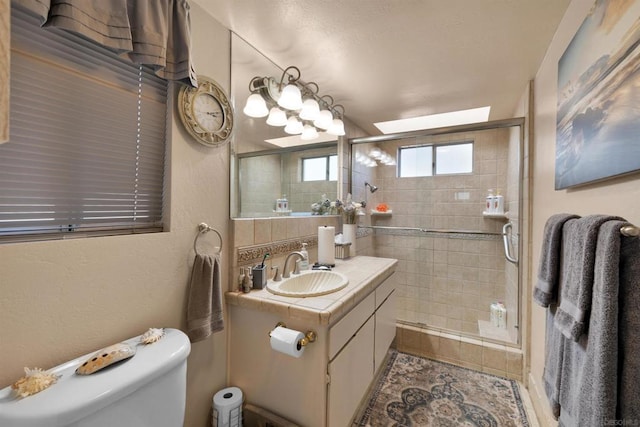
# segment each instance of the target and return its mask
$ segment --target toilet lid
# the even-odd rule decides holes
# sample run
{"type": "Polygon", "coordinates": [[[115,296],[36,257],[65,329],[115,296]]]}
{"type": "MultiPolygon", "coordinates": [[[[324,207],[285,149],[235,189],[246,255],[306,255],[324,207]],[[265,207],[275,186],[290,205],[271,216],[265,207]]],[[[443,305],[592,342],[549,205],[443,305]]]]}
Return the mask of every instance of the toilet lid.
{"type": "Polygon", "coordinates": [[[124,362],[102,370],[90,375],[77,375],[75,371],[94,351],[62,364],[48,371],[59,376],[57,382],[47,389],[33,395],[23,398],[16,397],[10,386],[0,390],[0,426],[25,427],[46,425],[53,427],[64,426],[77,421],[109,405],[175,368],[185,361],[190,352],[190,343],[188,337],[181,331],[174,329],[165,329],[165,336],[157,342],[147,345],[139,344],[140,336],[123,341],[137,349],[135,356],[124,362]]]}

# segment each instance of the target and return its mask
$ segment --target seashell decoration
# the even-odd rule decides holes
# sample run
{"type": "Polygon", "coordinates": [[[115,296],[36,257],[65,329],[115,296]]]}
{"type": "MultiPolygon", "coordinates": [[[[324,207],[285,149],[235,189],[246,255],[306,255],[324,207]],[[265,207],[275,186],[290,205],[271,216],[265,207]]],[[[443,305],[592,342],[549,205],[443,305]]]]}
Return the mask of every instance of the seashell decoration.
{"type": "Polygon", "coordinates": [[[165,332],[163,328],[149,328],[140,338],[140,343],[147,345],[154,343],[158,341],[164,337],[165,332]]]}
{"type": "Polygon", "coordinates": [[[120,343],[105,348],[97,352],[76,369],[76,374],[83,375],[87,375],[92,374],[100,370],[116,363],[130,358],[134,356],[136,352],[134,348],[125,343],[120,343]]]}
{"type": "Polygon", "coordinates": [[[39,368],[34,368],[32,369],[24,367],[25,376],[16,381],[11,387],[17,395],[23,398],[37,393],[46,389],[57,382],[59,376],[51,373],[46,372],[39,368]]]}

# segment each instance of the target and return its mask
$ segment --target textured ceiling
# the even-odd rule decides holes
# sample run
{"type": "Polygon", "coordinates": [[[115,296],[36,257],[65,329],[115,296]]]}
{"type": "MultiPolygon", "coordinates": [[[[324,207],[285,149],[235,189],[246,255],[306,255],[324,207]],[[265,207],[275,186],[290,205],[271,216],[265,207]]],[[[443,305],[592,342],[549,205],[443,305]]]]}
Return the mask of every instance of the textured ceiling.
{"type": "Polygon", "coordinates": [[[337,102],[345,106],[347,117],[373,135],[381,133],[371,123],[491,105],[490,120],[510,118],[529,80],[533,78],[570,0],[320,0],[312,1],[290,0],[194,0],[217,19],[283,68],[294,64],[301,70],[303,80],[318,82],[321,94],[330,94],[337,102]]]}

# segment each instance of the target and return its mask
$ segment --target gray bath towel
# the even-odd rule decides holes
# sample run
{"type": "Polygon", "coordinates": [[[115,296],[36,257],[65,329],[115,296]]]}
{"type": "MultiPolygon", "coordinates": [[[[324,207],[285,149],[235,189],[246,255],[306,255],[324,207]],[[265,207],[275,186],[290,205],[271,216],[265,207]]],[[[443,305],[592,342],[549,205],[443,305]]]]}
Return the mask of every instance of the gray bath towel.
{"type": "Polygon", "coordinates": [[[622,218],[602,215],[592,215],[567,222],[563,228],[563,239],[562,244],[567,250],[563,251],[566,258],[562,261],[568,268],[563,269],[563,280],[560,292],[560,304],[555,316],[554,324],[567,338],[577,341],[586,330],[589,321],[588,316],[591,308],[595,258],[598,233],[601,225],[610,220],[622,220],[622,218]]]}
{"type": "Polygon", "coordinates": [[[559,274],[562,231],[565,222],[574,218],[580,218],[576,215],[563,213],[553,215],[548,219],[545,225],[537,281],[534,289],[533,298],[536,303],[543,307],[547,307],[557,300],[557,289],[559,274]]]}
{"type": "Polygon", "coordinates": [[[222,298],[219,255],[211,256],[196,254],[189,283],[187,313],[187,334],[192,342],[202,341],[213,333],[224,329],[222,306],[222,298]]]}
{"type": "Polygon", "coordinates": [[[620,244],[621,240],[620,227],[626,223],[619,221],[607,221],[599,229],[595,253],[595,271],[593,279],[593,296],[588,325],[588,335],[582,335],[577,343],[570,339],[565,340],[562,368],[560,397],[561,413],[560,418],[562,426],[582,426],[601,425],[602,421],[616,419],[618,368],[619,319],[619,278],[623,273],[620,268],[620,244]]]}
{"type": "MultiPolygon", "coordinates": [[[[619,393],[617,405],[618,409],[616,419],[620,419],[640,421],[640,301],[640,237],[623,237],[620,250],[620,285],[619,298],[620,306],[618,323],[619,327],[619,355],[618,359],[620,364],[618,371],[619,375],[618,387],[619,393]]],[[[629,224],[619,224],[612,227],[624,226],[629,224]]]]}
{"type": "Polygon", "coordinates": [[[560,383],[561,377],[565,337],[554,325],[554,318],[557,307],[555,304],[550,304],[547,310],[545,344],[545,365],[543,375],[543,381],[544,389],[554,416],[557,420],[560,414],[560,383]]]}

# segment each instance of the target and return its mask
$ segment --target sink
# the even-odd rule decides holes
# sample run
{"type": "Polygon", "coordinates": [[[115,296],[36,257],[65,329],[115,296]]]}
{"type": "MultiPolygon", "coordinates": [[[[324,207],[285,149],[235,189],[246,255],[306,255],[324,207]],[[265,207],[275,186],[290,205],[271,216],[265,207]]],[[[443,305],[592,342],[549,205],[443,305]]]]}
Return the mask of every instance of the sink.
{"type": "Polygon", "coordinates": [[[347,277],[339,273],[332,271],[312,270],[310,271],[305,271],[298,275],[291,275],[291,277],[278,282],[269,281],[266,286],[267,290],[274,294],[292,297],[309,297],[323,295],[335,292],[347,286],[348,282],[347,277]]]}

